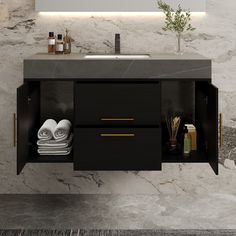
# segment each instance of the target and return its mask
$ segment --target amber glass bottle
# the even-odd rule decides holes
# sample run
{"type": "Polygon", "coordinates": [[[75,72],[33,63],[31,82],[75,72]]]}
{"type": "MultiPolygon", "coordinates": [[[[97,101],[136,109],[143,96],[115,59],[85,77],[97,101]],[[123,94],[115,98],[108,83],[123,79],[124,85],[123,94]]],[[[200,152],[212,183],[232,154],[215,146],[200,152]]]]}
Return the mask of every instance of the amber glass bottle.
{"type": "Polygon", "coordinates": [[[48,43],[48,53],[50,54],[54,54],[55,53],[56,41],[54,36],[54,32],[49,32],[48,43]]]}
{"type": "Polygon", "coordinates": [[[64,43],[62,39],[62,34],[58,34],[57,36],[56,47],[56,52],[54,53],[59,54],[63,54],[64,48],[64,43]]]}

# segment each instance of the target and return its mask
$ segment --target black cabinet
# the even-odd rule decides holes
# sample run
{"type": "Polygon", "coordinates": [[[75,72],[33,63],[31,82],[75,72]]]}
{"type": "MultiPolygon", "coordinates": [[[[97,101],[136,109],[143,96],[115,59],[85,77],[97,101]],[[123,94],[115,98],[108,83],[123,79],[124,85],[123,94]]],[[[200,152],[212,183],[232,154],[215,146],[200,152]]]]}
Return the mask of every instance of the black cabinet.
{"type": "Polygon", "coordinates": [[[177,163],[181,162],[184,163],[209,163],[216,174],[218,174],[218,89],[208,81],[181,81],[175,80],[173,81],[163,81],[162,85],[162,145],[163,145],[162,162],[177,163]],[[191,123],[195,125],[197,132],[197,151],[192,151],[190,157],[185,157],[181,154],[172,155],[165,151],[166,142],[168,141],[168,133],[165,121],[165,117],[170,114],[179,114],[182,119],[181,130],[184,123],[191,123]]]}
{"type": "Polygon", "coordinates": [[[30,81],[25,83],[17,89],[17,174],[20,174],[26,163],[38,163],[73,162],[73,155],[65,156],[40,156],[37,152],[37,134],[38,130],[46,118],[53,118],[58,121],[64,118],[70,119],[73,123],[73,82],[66,82],[56,81],[50,82],[30,81]]]}
{"type": "Polygon", "coordinates": [[[27,79],[22,86],[17,89],[17,175],[21,172],[26,163],[61,163],[70,162],[74,163],[74,170],[161,170],[161,162],[202,162],[209,163],[216,174],[218,174],[218,90],[211,84],[210,80],[202,80],[188,79],[183,80],[174,79],[154,79],[145,81],[136,79],[128,82],[120,81],[99,80],[86,82],[79,79],[70,79],[60,80],[54,79],[42,80],[27,79]],[[37,132],[46,118],[53,118],[57,121],[64,119],[72,120],[74,133],[73,152],[68,156],[41,156],[37,154],[37,132]],[[165,118],[168,114],[180,113],[183,123],[193,123],[197,129],[197,135],[198,149],[192,153],[190,157],[184,158],[182,154],[176,155],[171,155],[165,151],[165,145],[168,139],[165,118]]]}
{"type": "Polygon", "coordinates": [[[161,101],[161,96],[160,81],[150,83],[126,83],[116,82],[111,83],[107,82],[95,83],[75,83],[75,99],[74,106],[75,110],[74,151],[74,170],[161,170],[161,101]]]}

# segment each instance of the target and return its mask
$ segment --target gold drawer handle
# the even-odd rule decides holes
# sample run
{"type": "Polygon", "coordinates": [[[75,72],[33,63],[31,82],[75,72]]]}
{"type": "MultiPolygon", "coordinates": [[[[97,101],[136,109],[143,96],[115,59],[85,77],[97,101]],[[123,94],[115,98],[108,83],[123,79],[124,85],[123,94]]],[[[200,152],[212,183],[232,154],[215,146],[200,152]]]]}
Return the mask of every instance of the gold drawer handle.
{"type": "Polygon", "coordinates": [[[126,134],[118,133],[103,133],[99,135],[102,137],[134,137],[135,135],[136,134],[130,133],[124,133],[126,134]]]}
{"type": "Polygon", "coordinates": [[[134,121],[134,118],[101,118],[101,121],[134,121]]]}
{"type": "Polygon", "coordinates": [[[222,113],[220,113],[220,148],[222,146],[223,142],[223,134],[222,129],[223,131],[222,124],[223,122],[222,113]]]}
{"type": "Polygon", "coordinates": [[[16,113],[13,113],[13,147],[16,147],[16,113]]]}

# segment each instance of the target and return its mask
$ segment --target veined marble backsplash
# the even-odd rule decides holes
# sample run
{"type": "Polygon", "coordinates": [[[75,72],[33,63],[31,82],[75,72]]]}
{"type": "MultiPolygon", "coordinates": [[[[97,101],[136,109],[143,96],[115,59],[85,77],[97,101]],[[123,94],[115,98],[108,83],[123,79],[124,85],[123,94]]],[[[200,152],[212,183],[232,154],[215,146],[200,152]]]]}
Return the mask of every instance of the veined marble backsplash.
{"type": "Polygon", "coordinates": [[[69,28],[72,36],[75,40],[72,51],[84,53],[92,52],[97,53],[114,52],[114,33],[121,33],[121,49],[123,53],[145,53],[174,52],[176,45],[176,36],[171,33],[163,32],[162,28],[164,17],[151,15],[147,16],[103,15],[59,16],[42,15],[34,12],[34,0],[1,0],[0,7],[0,115],[0,193],[118,193],[122,194],[143,193],[157,194],[166,193],[170,194],[197,193],[220,190],[230,192],[235,184],[236,174],[234,162],[225,162],[231,164],[223,165],[226,159],[236,160],[236,57],[236,7],[235,0],[207,0],[207,14],[203,16],[193,16],[193,25],[197,30],[184,35],[184,51],[189,52],[196,52],[213,60],[213,83],[219,88],[220,110],[223,114],[224,119],[225,133],[224,146],[221,151],[220,162],[220,175],[216,177],[208,164],[163,164],[163,172],[73,172],[70,164],[27,164],[21,175],[16,177],[16,150],[13,146],[13,123],[12,116],[16,109],[16,88],[23,83],[23,59],[35,53],[47,51],[47,40],[48,32],[64,33],[65,28],[69,28]]]}

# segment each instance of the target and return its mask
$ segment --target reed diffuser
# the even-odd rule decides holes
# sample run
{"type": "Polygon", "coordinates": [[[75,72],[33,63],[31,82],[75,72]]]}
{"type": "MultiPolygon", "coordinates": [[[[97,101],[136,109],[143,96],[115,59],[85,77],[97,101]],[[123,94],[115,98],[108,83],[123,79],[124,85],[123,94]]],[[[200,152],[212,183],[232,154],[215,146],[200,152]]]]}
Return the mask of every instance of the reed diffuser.
{"type": "Polygon", "coordinates": [[[171,118],[166,117],[166,122],[168,130],[169,136],[169,151],[174,152],[177,150],[177,136],[181,120],[182,119],[178,116],[174,117],[169,117],[171,118]]]}

